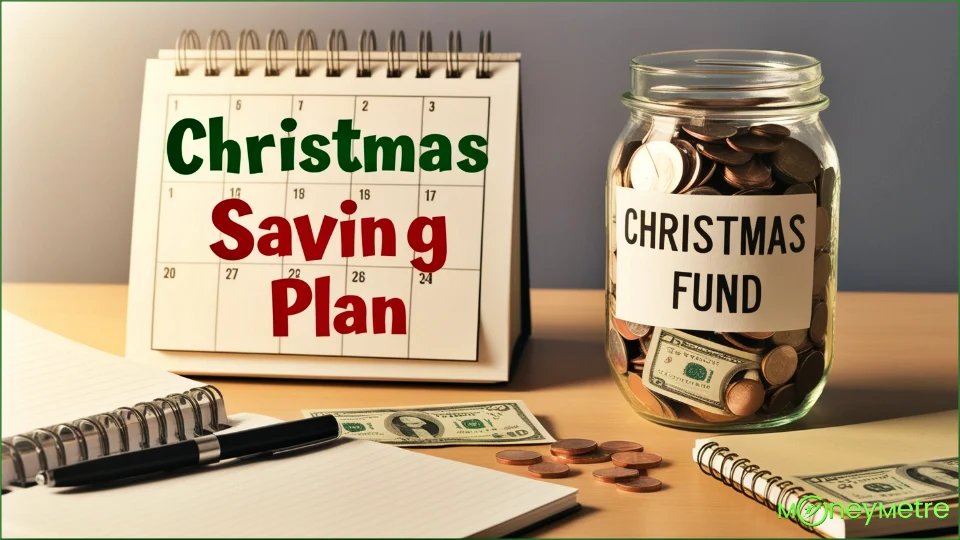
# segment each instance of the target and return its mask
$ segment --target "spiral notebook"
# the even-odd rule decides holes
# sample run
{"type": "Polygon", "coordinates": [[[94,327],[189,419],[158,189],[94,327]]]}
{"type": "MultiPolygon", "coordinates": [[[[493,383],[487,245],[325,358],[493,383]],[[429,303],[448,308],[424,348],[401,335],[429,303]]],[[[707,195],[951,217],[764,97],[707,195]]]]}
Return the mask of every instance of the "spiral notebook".
{"type": "Polygon", "coordinates": [[[53,489],[27,485],[37,469],[123,451],[135,451],[146,442],[155,445],[191,437],[195,430],[247,429],[280,421],[274,418],[250,414],[224,415],[223,399],[212,387],[78,344],[3,311],[2,330],[3,507],[1,537],[496,537],[515,533],[578,510],[575,489],[430,456],[369,441],[346,439],[314,449],[258,459],[232,460],[183,473],[92,487],[53,489]]]}
{"type": "Polygon", "coordinates": [[[39,470],[99,457],[193,438],[228,427],[222,395],[217,389],[152,367],[120,360],[110,354],[73,342],[3,311],[2,370],[2,486],[30,484],[39,470]]]}
{"type": "Polygon", "coordinates": [[[519,53],[491,53],[489,32],[482,33],[476,51],[464,51],[459,32],[449,32],[445,51],[434,51],[431,32],[421,32],[408,53],[404,31],[391,31],[378,52],[376,31],[363,30],[353,51],[343,30],[330,31],[324,44],[312,30],[302,30],[294,41],[281,30],[270,31],[263,42],[255,31],[243,30],[235,38],[217,29],[203,42],[193,30],[184,32],[173,48],[146,62],[133,224],[126,355],[183,374],[355,379],[505,382],[530,332],[520,117],[519,53]],[[213,209],[245,205],[250,213],[231,212],[231,230],[213,224],[213,209]],[[335,136],[345,125],[358,134],[351,141],[335,136]]]}
{"type": "Polygon", "coordinates": [[[717,436],[696,441],[692,456],[703,471],[776,512],[781,519],[790,519],[806,529],[831,538],[877,537],[937,529],[956,529],[958,522],[958,411],[952,411],[845,426],[777,433],[717,436]],[[908,504],[911,512],[899,513],[895,505],[908,504]],[[915,502],[923,512],[916,516],[915,502]]]}

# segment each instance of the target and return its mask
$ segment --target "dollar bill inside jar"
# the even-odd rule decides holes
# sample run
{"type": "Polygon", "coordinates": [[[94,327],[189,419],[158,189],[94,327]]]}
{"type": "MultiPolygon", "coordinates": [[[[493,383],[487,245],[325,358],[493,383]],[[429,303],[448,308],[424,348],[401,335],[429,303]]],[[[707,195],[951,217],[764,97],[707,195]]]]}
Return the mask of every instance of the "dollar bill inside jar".
{"type": "Polygon", "coordinates": [[[825,355],[832,305],[825,296],[833,270],[830,213],[824,206],[824,189],[833,189],[835,170],[824,166],[815,151],[795,137],[790,127],[774,123],[678,122],[671,128],[647,126],[615,149],[610,178],[608,290],[608,357],[617,375],[626,379],[632,374],[642,380],[642,389],[633,381],[620,385],[637,398],[634,405],[652,416],[682,424],[752,424],[787,414],[819,386],[826,368],[825,355]],[[681,195],[708,195],[727,202],[713,203],[699,197],[677,199],[681,195]],[[777,302],[791,305],[768,307],[763,302],[777,302]],[[661,267],[659,276],[648,267],[661,267]]]}

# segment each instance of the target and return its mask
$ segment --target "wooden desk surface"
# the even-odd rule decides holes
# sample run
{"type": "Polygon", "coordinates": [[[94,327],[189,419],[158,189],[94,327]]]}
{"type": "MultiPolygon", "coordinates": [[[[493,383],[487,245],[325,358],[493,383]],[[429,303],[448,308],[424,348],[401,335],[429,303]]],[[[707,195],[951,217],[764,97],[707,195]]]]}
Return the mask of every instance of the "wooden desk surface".
{"type": "MultiPolygon", "coordinates": [[[[532,296],[534,335],[514,380],[504,385],[314,382],[201,378],[223,390],[229,412],[255,412],[286,419],[298,419],[303,408],[336,408],[443,403],[522,398],[555,437],[637,440],[664,458],[665,466],[652,474],[664,482],[664,490],[650,494],[629,494],[593,480],[589,471],[602,465],[577,466],[574,476],[555,481],[579,488],[583,512],[537,531],[544,536],[606,537],[727,536],[752,537],[811,536],[803,530],[699,471],[690,458],[694,440],[704,434],[665,428],[639,418],[619,393],[606,367],[603,350],[603,297],[601,291],[536,290],[532,296]]],[[[811,414],[787,429],[828,426],[957,408],[958,386],[958,307],[956,294],[841,293],[838,303],[836,361],[825,392],[811,414]]],[[[3,308],[72,339],[118,355],[124,354],[126,285],[3,284],[3,308]]],[[[525,468],[497,465],[494,447],[453,447],[418,451],[522,475],[525,468]]],[[[548,452],[547,446],[527,448],[548,452]]]]}

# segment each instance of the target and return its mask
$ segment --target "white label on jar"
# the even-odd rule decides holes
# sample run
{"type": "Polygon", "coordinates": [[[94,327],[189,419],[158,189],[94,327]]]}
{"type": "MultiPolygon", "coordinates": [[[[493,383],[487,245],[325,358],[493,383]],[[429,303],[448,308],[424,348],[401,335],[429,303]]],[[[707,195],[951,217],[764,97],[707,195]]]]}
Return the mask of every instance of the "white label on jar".
{"type": "Polygon", "coordinates": [[[814,194],[790,195],[696,196],[645,192],[617,186],[616,191],[617,262],[616,267],[616,318],[653,326],[708,331],[752,332],[789,330],[809,327],[812,293],[816,198],[814,194]]]}

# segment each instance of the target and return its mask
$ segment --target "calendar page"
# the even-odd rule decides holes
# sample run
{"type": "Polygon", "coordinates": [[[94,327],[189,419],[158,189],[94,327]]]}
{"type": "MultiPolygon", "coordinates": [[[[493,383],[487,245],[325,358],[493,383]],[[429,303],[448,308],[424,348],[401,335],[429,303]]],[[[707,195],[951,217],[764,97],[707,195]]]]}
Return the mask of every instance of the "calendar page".
{"type": "Polygon", "coordinates": [[[220,75],[205,75],[202,51],[188,51],[188,74],[175,75],[175,51],[162,51],[159,59],[147,61],[137,177],[128,320],[128,357],[156,362],[179,373],[298,377],[504,381],[519,328],[518,55],[494,55],[489,78],[476,77],[476,63],[461,60],[461,77],[448,78],[436,53],[430,77],[417,77],[414,53],[401,55],[401,76],[387,77],[386,53],[373,53],[370,76],[358,77],[356,63],[343,58],[340,76],[327,76],[325,62],[312,61],[310,76],[295,76],[293,53],[279,52],[279,74],[265,76],[266,55],[249,52],[249,75],[235,76],[232,62],[219,60],[220,75]]]}

